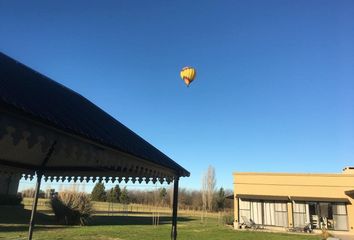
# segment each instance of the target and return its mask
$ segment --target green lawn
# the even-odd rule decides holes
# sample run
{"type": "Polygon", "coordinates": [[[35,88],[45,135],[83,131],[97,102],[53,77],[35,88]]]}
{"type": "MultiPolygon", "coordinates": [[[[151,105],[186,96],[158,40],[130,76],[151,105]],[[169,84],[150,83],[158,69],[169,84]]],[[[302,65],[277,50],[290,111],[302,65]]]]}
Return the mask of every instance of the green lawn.
{"type": "MultiPolygon", "coordinates": [[[[46,240],[50,239],[63,240],[101,240],[147,240],[170,239],[170,225],[171,221],[169,216],[160,216],[160,226],[152,226],[152,217],[148,214],[131,214],[127,216],[122,216],[118,214],[114,216],[100,215],[94,216],[90,226],[78,227],[74,227],[60,226],[56,225],[55,218],[42,212],[38,216],[38,224],[35,230],[33,239],[38,240],[46,240]]],[[[208,218],[206,223],[201,223],[199,217],[190,217],[182,215],[179,219],[178,226],[178,239],[193,240],[207,239],[224,240],[232,239],[243,240],[319,240],[319,236],[297,235],[283,233],[266,233],[251,231],[235,231],[230,227],[219,224],[218,218],[212,217],[208,218]]],[[[27,222],[29,218],[29,210],[25,210],[18,208],[0,208],[0,239],[26,239],[27,235],[27,222]]]]}

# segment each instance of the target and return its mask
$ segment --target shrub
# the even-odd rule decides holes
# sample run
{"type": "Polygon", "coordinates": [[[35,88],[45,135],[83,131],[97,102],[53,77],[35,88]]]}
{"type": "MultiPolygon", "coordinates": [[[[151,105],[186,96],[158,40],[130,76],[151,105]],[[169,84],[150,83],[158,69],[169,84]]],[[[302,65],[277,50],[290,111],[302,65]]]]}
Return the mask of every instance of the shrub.
{"type": "Polygon", "coordinates": [[[234,217],[232,213],[227,213],[223,216],[223,220],[224,224],[229,225],[233,225],[234,219],[234,217]]]}
{"type": "Polygon", "coordinates": [[[19,195],[8,195],[0,194],[0,205],[21,205],[22,199],[23,198],[19,195]]]}
{"type": "Polygon", "coordinates": [[[322,228],[321,239],[324,240],[325,240],[330,237],[334,237],[328,232],[328,230],[324,228],[322,228]]]}
{"type": "Polygon", "coordinates": [[[56,196],[51,199],[51,206],[56,217],[59,222],[63,224],[70,225],[87,225],[91,218],[93,211],[93,207],[90,199],[85,193],[81,193],[73,191],[65,191],[60,193],[56,196]]]}

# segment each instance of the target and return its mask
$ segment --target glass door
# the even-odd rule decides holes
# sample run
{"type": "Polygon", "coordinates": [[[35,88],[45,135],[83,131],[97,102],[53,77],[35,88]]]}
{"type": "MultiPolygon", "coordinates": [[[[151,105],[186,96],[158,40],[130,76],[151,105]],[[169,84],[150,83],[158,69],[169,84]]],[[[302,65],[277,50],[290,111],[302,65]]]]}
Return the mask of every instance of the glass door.
{"type": "Polygon", "coordinates": [[[330,229],[334,229],[333,222],[332,205],[331,203],[325,202],[321,202],[319,203],[320,215],[320,228],[330,229]]]}
{"type": "Polygon", "coordinates": [[[319,207],[317,202],[310,202],[308,203],[309,207],[309,217],[312,229],[319,229],[320,227],[319,207]]]}
{"type": "Polygon", "coordinates": [[[307,203],[303,202],[294,202],[293,205],[293,210],[294,226],[297,227],[305,227],[308,221],[308,207],[307,203]]]}

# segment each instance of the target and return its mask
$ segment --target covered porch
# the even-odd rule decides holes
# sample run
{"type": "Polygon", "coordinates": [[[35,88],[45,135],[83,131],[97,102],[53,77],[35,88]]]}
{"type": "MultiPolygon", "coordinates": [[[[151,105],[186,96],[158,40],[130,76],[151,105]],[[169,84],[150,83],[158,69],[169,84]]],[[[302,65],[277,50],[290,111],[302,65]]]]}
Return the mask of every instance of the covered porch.
{"type": "Polygon", "coordinates": [[[161,182],[174,183],[173,212],[171,238],[177,239],[177,222],[178,188],[179,178],[189,176],[189,172],[142,138],[88,100],[77,93],[1,53],[0,54],[0,172],[0,176],[5,179],[19,178],[22,174],[29,179],[36,177],[36,191],[29,228],[29,235],[28,239],[32,239],[35,220],[38,195],[42,179],[52,181],[62,181],[66,180],[81,181],[86,181],[90,180],[119,182],[123,181],[135,183],[161,182]]]}

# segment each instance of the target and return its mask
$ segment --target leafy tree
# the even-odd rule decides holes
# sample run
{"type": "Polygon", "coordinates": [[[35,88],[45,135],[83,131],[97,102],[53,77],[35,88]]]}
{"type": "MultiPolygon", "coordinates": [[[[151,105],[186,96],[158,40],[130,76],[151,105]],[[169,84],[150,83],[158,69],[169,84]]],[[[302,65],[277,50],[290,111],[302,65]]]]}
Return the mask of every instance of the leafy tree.
{"type": "Polygon", "coordinates": [[[96,184],[93,189],[91,195],[91,199],[94,201],[106,201],[106,199],[107,195],[106,197],[105,187],[103,183],[96,183],[96,184]]]}
{"type": "Polygon", "coordinates": [[[114,188],[112,188],[107,191],[106,192],[106,198],[107,202],[116,202],[115,194],[114,192],[114,188]]]}
{"type": "Polygon", "coordinates": [[[129,199],[128,192],[125,186],[121,192],[120,198],[120,202],[124,204],[128,204],[129,203],[129,199]]]}
{"type": "Polygon", "coordinates": [[[114,202],[120,202],[121,190],[118,184],[116,185],[115,185],[114,189],[115,197],[116,201],[114,202]]]}
{"type": "Polygon", "coordinates": [[[121,189],[120,189],[119,185],[117,185],[113,188],[112,188],[106,192],[107,197],[107,201],[110,202],[120,202],[121,189]]]}
{"type": "Polygon", "coordinates": [[[166,188],[161,188],[159,192],[160,200],[164,201],[167,195],[167,191],[166,188]]]}
{"type": "Polygon", "coordinates": [[[217,210],[223,210],[225,207],[225,192],[223,188],[222,189],[222,186],[218,192],[216,200],[217,210]]]}

